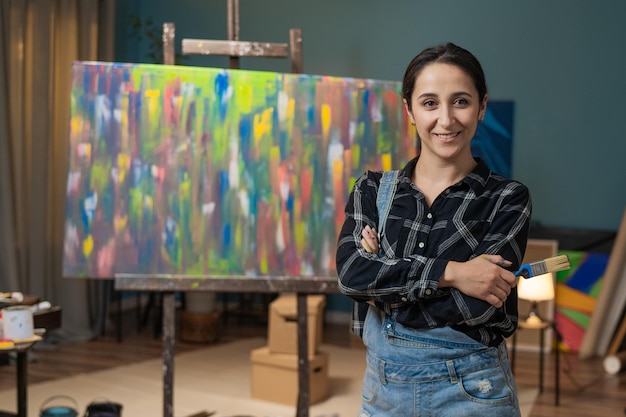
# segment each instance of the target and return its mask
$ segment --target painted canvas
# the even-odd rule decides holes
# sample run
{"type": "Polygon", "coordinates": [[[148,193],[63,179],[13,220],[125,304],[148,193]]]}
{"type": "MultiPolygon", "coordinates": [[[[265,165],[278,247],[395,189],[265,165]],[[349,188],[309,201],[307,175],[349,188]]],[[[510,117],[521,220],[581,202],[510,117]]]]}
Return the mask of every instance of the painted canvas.
{"type": "Polygon", "coordinates": [[[557,282],[555,306],[555,321],[557,329],[561,335],[560,348],[566,351],[578,351],[590,321],[591,316],[596,306],[596,302],[600,291],[609,258],[609,254],[577,251],[559,251],[569,257],[571,269],[557,273],[556,278],[557,282]]]}
{"type": "Polygon", "coordinates": [[[502,101],[488,102],[488,106],[483,123],[479,123],[475,136],[471,143],[472,153],[476,156],[483,158],[492,171],[509,178],[512,177],[513,118],[514,108],[514,103],[511,101],[502,101]]]}
{"type": "MultiPolygon", "coordinates": [[[[202,274],[216,276],[334,276],[334,255],[337,235],[344,219],[344,206],[354,181],[367,169],[396,169],[415,156],[415,134],[403,111],[400,82],[213,68],[116,63],[76,62],[73,67],[64,263],[64,275],[73,277],[108,278],[119,272],[202,274]]],[[[510,170],[510,147],[489,151],[501,153],[510,170]]]]}

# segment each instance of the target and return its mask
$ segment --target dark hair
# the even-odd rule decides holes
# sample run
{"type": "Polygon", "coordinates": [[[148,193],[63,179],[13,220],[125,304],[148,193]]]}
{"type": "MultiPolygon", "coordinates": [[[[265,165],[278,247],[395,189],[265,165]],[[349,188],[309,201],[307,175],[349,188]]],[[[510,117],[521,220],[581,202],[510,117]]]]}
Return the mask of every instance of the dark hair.
{"type": "Polygon", "coordinates": [[[468,51],[452,43],[447,43],[425,49],[411,60],[405,72],[402,85],[402,94],[407,103],[409,110],[411,110],[411,98],[414,88],[416,79],[425,67],[433,63],[445,63],[456,66],[464,71],[471,77],[478,92],[480,103],[482,103],[487,92],[486,82],[484,73],[480,63],[474,55],[468,51]]]}

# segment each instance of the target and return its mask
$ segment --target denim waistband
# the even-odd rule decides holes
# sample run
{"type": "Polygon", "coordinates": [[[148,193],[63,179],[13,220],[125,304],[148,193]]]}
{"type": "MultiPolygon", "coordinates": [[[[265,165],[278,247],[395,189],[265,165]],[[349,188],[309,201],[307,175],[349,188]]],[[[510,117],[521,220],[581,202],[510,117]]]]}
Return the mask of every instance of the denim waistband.
{"type": "Polygon", "coordinates": [[[408,345],[413,341],[445,347],[471,349],[484,349],[486,346],[463,333],[455,330],[450,327],[444,327],[428,329],[417,329],[404,326],[385,314],[382,320],[382,332],[389,337],[394,337],[406,340],[408,345]]]}
{"type": "Polygon", "coordinates": [[[496,348],[487,348],[455,358],[433,362],[409,363],[395,363],[378,357],[372,352],[369,349],[367,353],[368,359],[368,365],[377,371],[383,382],[390,380],[397,382],[409,382],[414,383],[422,381],[433,381],[446,379],[450,379],[451,383],[457,383],[458,379],[466,375],[496,366],[508,360],[506,348],[506,344],[504,342],[496,348]]]}

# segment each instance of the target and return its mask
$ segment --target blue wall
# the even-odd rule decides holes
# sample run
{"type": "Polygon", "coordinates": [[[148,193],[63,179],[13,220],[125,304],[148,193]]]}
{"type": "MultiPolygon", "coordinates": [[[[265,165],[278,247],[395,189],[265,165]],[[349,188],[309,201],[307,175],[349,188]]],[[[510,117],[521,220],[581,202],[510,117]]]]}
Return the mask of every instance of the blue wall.
{"type": "MultiPolygon", "coordinates": [[[[626,59],[622,42],[626,3],[622,0],[564,0],[513,2],[497,0],[440,0],[436,1],[396,0],[389,2],[370,0],[240,0],[240,40],[287,42],[289,29],[295,27],[303,30],[304,71],[308,73],[381,79],[400,80],[407,62],[424,47],[450,40],[474,52],[482,62],[487,75],[491,99],[515,101],[513,177],[529,185],[534,201],[534,221],[543,225],[617,231],[626,203],[626,139],[623,132],[624,111],[622,102],[626,96],[626,59]]],[[[175,22],[178,47],[182,38],[227,39],[227,0],[127,0],[117,5],[118,27],[116,41],[117,61],[143,62],[145,47],[128,40],[127,15],[133,13],[152,18],[157,22],[175,22]]],[[[242,68],[289,72],[288,60],[243,58],[242,68]]],[[[225,57],[187,57],[186,65],[228,66],[225,57]]]]}
{"type": "MultiPolygon", "coordinates": [[[[530,187],[534,203],[534,221],[545,226],[606,230],[618,230],[626,204],[626,138],[624,134],[624,100],[626,96],[626,59],[622,42],[626,3],[622,0],[560,0],[519,2],[496,0],[396,0],[387,2],[371,0],[242,0],[240,4],[240,40],[288,43],[289,28],[302,28],[304,69],[307,73],[380,79],[401,80],[406,64],[420,49],[440,42],[453,41],[475,53],[484,65],[491,99],[515,101],[513,176],[530,187]]],[[[155,22],[175,22],[178,48],[183,38],[227,39],[227,0],[125,0],[117,3],[116,61],[146,62],[146,45],[129,40],[127,22],[129,13],[153,18],[155,22]]],[[[289,72],[289,63],[285,60],[243,58],[241,68],[289,72]]],[[[222,57],[188,57],[182,64],[227,67],[227,59],[222,57]]],[[[329,302],[329,310],[345,309],[345,300],[332,298],[329,302]]]]}

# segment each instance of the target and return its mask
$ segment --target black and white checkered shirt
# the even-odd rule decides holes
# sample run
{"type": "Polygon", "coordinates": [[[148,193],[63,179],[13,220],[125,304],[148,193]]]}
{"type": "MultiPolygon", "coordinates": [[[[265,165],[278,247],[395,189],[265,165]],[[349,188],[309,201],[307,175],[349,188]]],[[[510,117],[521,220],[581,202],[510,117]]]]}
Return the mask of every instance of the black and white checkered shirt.
{"type": "Polygon", "coordinates": [[[362,333],[366,301],[374,301],[377,307],[404,325],[416,328],[429,328],[449,326],[466,334],[487,346],[495,346],[514,332],[517,324],[517,292],[515,287],[502,308],[495,308],[488,303],[466,295],[453,288],[437,288],[448,261],[466,261],[482,254],[498,254],[512,262],[511,271],[519,268],[525,252],[532,206],[529,191],[523,184],[494,174],[480,158],[476,167],[467,177],[447,189],[428,207],[423,194],[410,181],[417,161],[416,157],[400,171],[395,194],[380,243],[384,256],[367,253],[360,243],[362,230],[367,224],[379,231],[376,197],[382,173],[370,171],[363,174],[356,182],[346,206],[346,218],[338,240],[336,259],[340,290],[358,302],[353,319],[353,331],[358,334],[362,333]]]}

